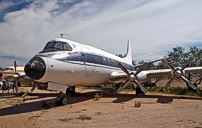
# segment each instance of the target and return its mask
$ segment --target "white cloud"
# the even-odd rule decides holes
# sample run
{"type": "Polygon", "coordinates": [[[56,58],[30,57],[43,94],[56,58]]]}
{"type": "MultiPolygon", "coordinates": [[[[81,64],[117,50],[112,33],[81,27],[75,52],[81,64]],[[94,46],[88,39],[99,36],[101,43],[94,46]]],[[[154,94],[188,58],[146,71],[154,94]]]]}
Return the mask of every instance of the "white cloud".
{"type": "Polygon", "coordinates": [[[202,15],[198,12],[202,12],[202,3],[200,0],[190,1],[189,0],[177,1],[172,0],[164,1],[128,1],[101,1],[83,1],[79,2],[75,1],[65,1],[61,4],[59,0],[37,0],[29,6],[21,10],[5,14],[4,21],[0,23],[0,41],[1,45],[0,50],[0,55],[14,55],[23,58],[29,58],[31,57],[42,49],[47,41],[55,37],[59,37],[59,33],[64,33],[69,34],[64,37],[77,41],[94,46],[111,52],[115,54],[124,53],[126,52],[126,43],[129,38],[131,39],[134,61],[135,59],[142,60],[150,60],[163,57],[167,52],[169,50],[178,45],[183,47],[188,42],[193,42],[202,41],[202,15]]]}

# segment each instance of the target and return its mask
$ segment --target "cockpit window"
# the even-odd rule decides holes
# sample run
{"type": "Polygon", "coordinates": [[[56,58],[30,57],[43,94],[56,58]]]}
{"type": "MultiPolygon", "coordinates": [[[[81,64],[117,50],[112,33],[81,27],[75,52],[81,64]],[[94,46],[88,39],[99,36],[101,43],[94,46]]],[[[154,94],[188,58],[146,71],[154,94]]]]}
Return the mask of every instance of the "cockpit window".
{"type": "Polygon", "coordinates": [[[55,42],[48,42],[44,49],[46,49],[53,48],[55,44],[55,42]]]}
{"type": "Polygon", "coordinates": [[[44,52],[48,50],[49,51],[61,51],[59,50],[64,51],[71,51],[72,49],[72,48],[67,42],[53,41],[52,42],[48,42],[42,52],[44,52]]]}
{"type": "Polygon", "coordinates": [[[68,50],[67,46],[64,44],[63,45],[64,50],[68,50]]]}
{"type": "Polygon", "coordinates": [[[58,49],[62,50],[63,48],[62,47],[62,43],[58,42],[55,44],[55,48],[58,49]]]}

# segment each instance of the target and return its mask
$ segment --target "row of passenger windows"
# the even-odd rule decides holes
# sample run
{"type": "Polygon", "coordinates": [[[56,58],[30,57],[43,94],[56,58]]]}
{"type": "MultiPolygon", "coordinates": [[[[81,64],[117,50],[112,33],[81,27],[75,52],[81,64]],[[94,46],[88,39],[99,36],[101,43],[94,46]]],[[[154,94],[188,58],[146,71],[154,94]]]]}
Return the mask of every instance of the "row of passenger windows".
{"type": "MultiPolygon", "coordinates": [[[[73,53],[75,54],[70,54],[72,55],[66,58],[69,61],[85,61],[85,62],[98,64],[110,66],[114,67],[118,67],[118,65],[117,65],[119,62],[115,60],[105,57],[97,55],[95,55],[87,53],[73,53]]],[[[121,63],[125,68],[129,70],[133,70],[133,66],[127,65],[129,64],[121,63]]]]}

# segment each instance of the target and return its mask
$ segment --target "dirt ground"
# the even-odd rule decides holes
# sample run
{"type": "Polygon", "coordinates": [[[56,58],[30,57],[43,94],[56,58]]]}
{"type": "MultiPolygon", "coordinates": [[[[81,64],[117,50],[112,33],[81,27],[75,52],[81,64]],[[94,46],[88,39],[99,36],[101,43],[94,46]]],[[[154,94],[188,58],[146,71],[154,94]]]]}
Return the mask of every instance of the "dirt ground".
{"type": "MultiPolygon", "coordinates": [[[[63,106],[54,107],[55,98],[59,93],[47,92],[43,92],[35,90],[32,95],[27,96],[24,98],[13,96],[5,96],[5,95],[0,98],[0,127],[3,128],[48,128],[88,128],[86,127],[98,128],[102,127],[109,128],[123,128],[139,128],[137,127],[146,128],[154,128],[177,127],[184,128],[188,127],[192,128],[196,127],[198,128],[202,128],[202,97],[178,96],[174,95],[149,93],[145,95],[135,96],[135,92],[124,92],[120,94],[112,93],[105,91],[100,91],[92,89],[84,89],[86,90],[81,89],[77,89],[78,95],[70,99],[69,105],[63,106]],[[98,101],[93,101],[95,93],[102,94],[102,98],[98,101]],[[135,107],[135,102],[139,102],[138,101],[142,102],[140,107],[135,107]],[[48,109],[43,107],[43,103],[46,103],[48,105],[48,109]]],[[[23,88],[19,88],[24,91],[31,89],[29,88],[23,88]]]]}

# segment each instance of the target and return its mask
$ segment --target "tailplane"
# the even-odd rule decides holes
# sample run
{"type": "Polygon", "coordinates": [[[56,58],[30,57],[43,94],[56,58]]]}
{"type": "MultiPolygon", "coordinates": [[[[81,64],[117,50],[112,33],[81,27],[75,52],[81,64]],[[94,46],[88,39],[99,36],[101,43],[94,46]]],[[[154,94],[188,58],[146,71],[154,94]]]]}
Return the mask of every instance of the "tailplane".
{"type": "Polygon", "coordinates": [[[132,53],[130,40],[129,38],[127,48],[127,52],[126,57],[122,58],[124,59],[130,64],[132,65],[132,53]]]}

